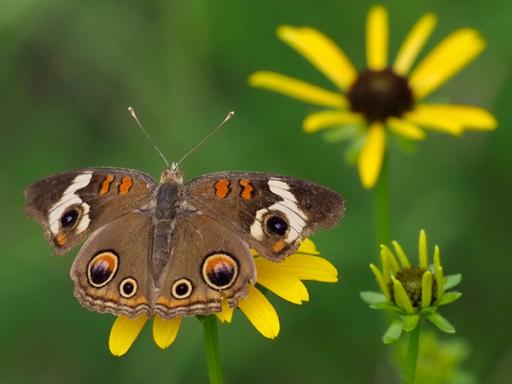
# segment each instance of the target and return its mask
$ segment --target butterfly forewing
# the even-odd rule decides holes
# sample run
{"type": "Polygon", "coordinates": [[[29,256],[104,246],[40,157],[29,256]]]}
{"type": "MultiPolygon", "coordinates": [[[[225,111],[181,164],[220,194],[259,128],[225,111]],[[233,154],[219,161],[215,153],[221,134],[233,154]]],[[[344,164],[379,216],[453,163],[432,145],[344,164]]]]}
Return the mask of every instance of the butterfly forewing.
{"type": "Polygon", "coordinates": [[[289,177],[260,173],[226,172],[211,174],[199,177],[186,186],[185,198],[190,204],[224,225],[243,239],[263,256],[273,260],[279,260],[295,251],[302,240],[319,228],[332,228],[344,214],[344,200],[335,192],[313,183],[289,177]]]}

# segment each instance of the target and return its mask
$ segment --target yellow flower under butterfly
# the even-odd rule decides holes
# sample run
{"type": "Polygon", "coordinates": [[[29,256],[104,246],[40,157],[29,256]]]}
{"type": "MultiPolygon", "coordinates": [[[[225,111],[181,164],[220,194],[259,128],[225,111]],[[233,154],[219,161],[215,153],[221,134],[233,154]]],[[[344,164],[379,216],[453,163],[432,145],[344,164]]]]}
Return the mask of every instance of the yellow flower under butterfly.
{"type": "MultiPolygon", "coordinates": [[[[308,291],[302,281],[309,280],[324,282],[337,282],[337,269],[329,262],[320,256],[312,240],[306,239],[300,246],[296,253],[279,263],[268,261],[253,251],[257,272],[257,285],[272,292],[286,300],[296,304],[301,304],[309,299],[308,291]]],[[[279,333],[280,325],[277,313],[272,305],[258,287],[249,286],[249,295],[238,303],[238,307],[258,331],[267,338],[274,339],[279,333]]],[[[115,356],[122,356],[128,351],[149,318],[145,314],[133,319],[123,316],[117,316],[110,333],[109,346],[111,353],[115,356]]],[[[155,343],[162,349],[169,347],[174,341],[179,330],[182,318],[178,317],[166,320],[158,316],[154,317],[152,330],[155,343]]],[[[231,323],[234,310],[223,302],[223,311],[215,314],[222,323],[231,323]]]]}
{"type": "Polygon", "coordinates": [[[303,56],[339,88],[334,92],[275,72],[261,71],[251,75],[249,81],[252,86],[269,89],[312,104],[330,108],[307,116],[303,123],[304,131],[311,133],[334,127],[356,127],[359,134],[362,130],[363,143],[358,156],[359,174],[364,187],[372,188],[378,179],[385,152],[387,131],[412,140],[421,140],[425,138],[423,127],[458,136],[465,130],[491,130],[497,127],[496,119],[485,109],[467,105],[428,103],[419,103],[479,55],[486,45],[476,30],[468,28],[458,29],[445,38],[411,71],[414,62],[435,27],[437,17],[429,13],[420,18],[412,28],[402,44],[392,65],[388,64],[388,17],[386,9],[380,5],[370,8],[366,26],[366,45],[367,67],[358,71],[334,42],[317,30],[307,27],[280,26],[277,31],[277,36],[303,56]]]}

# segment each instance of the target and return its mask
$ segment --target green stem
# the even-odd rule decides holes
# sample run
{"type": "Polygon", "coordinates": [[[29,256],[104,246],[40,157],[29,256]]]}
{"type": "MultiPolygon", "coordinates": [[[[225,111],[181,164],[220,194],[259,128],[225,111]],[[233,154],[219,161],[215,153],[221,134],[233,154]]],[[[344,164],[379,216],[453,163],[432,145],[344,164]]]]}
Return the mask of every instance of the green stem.
{"type": "Polygon", "coordinates": [[[389,175],[387,154],[383,160],[379,179],[374,189],[375,220],[376,228],[376,235],[378,244],[386,244],[390,242],[390,228],[391,226],[390,209],[389,175]]]}
{"type": "Polygon", "coordinates": [[[415,380],[416,368],[417,367],[418,353],[420,334],[421,322],[409,334],[406,362],[405,371],[405,384],[413,384],[415,380]]]}
{"type": "Polygon", "coordinates": [[[207,363],[208,373],[210,384],[224,384],[224,377],[220,347],[217,319],[214,315],[204,316],[201,321],[203,328],[205,347],[205,351],[207,363]]]}

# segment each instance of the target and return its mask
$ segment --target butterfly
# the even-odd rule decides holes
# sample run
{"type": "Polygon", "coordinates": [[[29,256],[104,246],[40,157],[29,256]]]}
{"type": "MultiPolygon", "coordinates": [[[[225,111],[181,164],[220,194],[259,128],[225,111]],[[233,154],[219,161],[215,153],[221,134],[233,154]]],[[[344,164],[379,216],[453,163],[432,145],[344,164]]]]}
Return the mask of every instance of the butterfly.
{"type": "Polygon", "coordinates": [[[234,308],[248,293],[248,287],[255,284],[257,273],[251,247],[268,260],[279,262],[296,251],[302,240],[321,228],[332,228],[344,214],[344,202],[339,194],[329,189],[307,181],[274,174],[246,172],[225,172],[206,174],[185,184],[179,166],[174,163],[162,172],[159,182],[147,174],[135,170],[119,168],[91,168],[57,174],[36,182],[25,189],[26,213],[43,227],[47,240],[59,256],[84,241],[71,267],[70,276],[74,283],[74,295],[83,306],[91,310],[133,317],[143,314],[160,316],[167,319],[177,316],[205,315],[221,311],[221,299],[234,308]]]}

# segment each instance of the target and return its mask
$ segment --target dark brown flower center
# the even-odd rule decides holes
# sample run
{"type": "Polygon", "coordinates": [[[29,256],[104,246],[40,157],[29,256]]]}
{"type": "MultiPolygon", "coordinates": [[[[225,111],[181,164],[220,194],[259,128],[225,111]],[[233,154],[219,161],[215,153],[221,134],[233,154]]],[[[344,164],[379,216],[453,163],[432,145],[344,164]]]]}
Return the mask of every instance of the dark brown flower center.
{"type": "Polygon", "coordinates": [[[348,91],[347,95],[350,103],[350,109],[354,112],[362,114],[369,123],[377,121],[383,122],[388,118],[392,116],[399,117],[406,111],[412,110],[414,101],[412,91],[409,86],[407,78],[401,76],[397,74],[390,69],[386,69],[377,71],[367,69],[360,72],[356,80],[348,91]]]}
{"type": "MultiPolygon", "coordinates": [[[[400,281],[404,288],[411,302],[414,307],[419,307],[421,303],[422,287],[422,281],[423,275],[427,270],[423,268],[417,267],[411,267],[409,268],[405,268],[401,270],[396,273],[396,279],[400,281]]],[[[432,296],[431,302],[433,302],[436,298],[437,283],[435,279],[432,279],[432,296]]],[[[389,287],[393,298],[394,294],[393,284],[390,282],[389,287]]]]}

